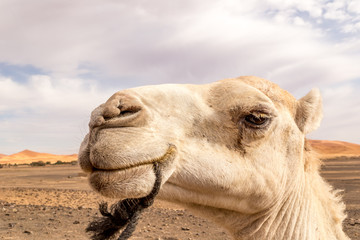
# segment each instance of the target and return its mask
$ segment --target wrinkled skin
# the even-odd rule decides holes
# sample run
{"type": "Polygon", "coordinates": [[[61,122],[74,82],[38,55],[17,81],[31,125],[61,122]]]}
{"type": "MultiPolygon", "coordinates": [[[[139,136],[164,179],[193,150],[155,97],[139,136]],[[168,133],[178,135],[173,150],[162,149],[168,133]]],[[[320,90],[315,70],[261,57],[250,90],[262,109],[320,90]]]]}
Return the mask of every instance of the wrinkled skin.
{"type": "Polygon", "coordinates": [[[155,161],[160,163],[162,174],[162,186],[158,198],[190,206],[197,206],[210,209],[221,209],[242,214],[256,214],[270,208],[276,202],[282,200],[287,191],[303,178],[305,161],[303,156],[305,134],[317,128],[321,119],[321,99],[318,91],[313,91],[299,101],[273,83],[256,77],[242,77],[235,79],[229,79],[205,85],[169,85],[147,86],[117,92],[105,103],[96,108],[92,113],[89,125],[90,129],[80,148],[79,161],[83,170],[90,173],[89,178],[91,186],[97,191],[106,196],[119,199],[144,197],[150,192],[155,181],[152,165],[155,161]]]}

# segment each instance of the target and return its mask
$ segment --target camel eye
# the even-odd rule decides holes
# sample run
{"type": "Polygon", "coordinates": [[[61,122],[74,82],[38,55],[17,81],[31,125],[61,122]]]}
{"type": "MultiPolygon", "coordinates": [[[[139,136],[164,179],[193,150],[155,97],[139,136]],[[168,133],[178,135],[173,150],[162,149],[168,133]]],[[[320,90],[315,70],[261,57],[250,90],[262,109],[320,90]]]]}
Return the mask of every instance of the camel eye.
{"type": "Polygon", "coordinates": [[[264,114],[250,114],[246,116],[245,117],[245,123],[251,126],[252,127],[256,127],[256,128],[260,127],[264,125],[268,122],[269,118],[264,114]]]}

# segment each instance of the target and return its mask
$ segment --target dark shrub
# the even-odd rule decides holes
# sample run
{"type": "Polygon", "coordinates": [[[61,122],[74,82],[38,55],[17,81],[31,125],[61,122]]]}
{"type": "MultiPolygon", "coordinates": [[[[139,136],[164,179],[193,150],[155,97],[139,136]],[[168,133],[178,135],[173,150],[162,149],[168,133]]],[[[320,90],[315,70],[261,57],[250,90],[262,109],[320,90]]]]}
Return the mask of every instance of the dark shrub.
{"type": "Polygon", "coordinates": [[[45,162],[41,161],[36,161],[38,162],[34,162],[30,163],[30,166],[45,166],[46,165],[45,162]]]}

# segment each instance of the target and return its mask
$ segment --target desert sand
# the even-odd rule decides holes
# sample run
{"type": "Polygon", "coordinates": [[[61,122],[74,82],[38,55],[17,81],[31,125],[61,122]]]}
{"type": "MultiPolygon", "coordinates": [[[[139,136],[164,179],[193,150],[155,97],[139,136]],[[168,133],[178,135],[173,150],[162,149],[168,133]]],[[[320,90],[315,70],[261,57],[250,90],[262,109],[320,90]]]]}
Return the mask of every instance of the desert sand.
{"type": "MultiPolygon", "coordinates": [[[[67,164],[63,165],[48,165],[40,167],[32,167],[23,165],[0,168],[0,239],[52,239],[56,240],[65,239],[89,239],[89,235],[85,231],[87,224],[95,217],[99,215],[97,208],[99,202],[103,201],[114,202],[114,200],[104,198],[92,191],[87,183],[87,178],[77,165],[67,164]]],[[[360,239],[360,151],[360,145],[328,141],[315,141],[311,143],[316,149],[320,149],[319,153],[324,162],[320,173],[336,188],[344,190],[344,200],[347,205],[348,217],[344,224],[345,230],[353,240],[360,239]]],[[[221,240],[231,239],[224,229],[222,229],[211,222],[196,216],[179,206],[157,200],[152,207],[144,212],[137,228],[131,239],[185,240],[194,239],[206,240],[210,239],[221,240]]],[[[10,161],[16,163],[38,161],[73,161],[74,155],[57,155],[38,153],[27,150],[19,153],[0,158],[0,162],[10,161]]]]}

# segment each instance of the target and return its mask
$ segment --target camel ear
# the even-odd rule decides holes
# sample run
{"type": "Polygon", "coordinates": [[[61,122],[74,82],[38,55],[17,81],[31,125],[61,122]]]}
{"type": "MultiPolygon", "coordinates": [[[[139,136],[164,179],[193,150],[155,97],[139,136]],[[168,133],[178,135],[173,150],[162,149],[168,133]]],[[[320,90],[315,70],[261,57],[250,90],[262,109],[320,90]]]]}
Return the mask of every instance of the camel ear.
{"type": "Polygon", "coordinates": [[[307,95],[298,100],[295,121],[301,131],[305,134],[309,133],[318,128],[322,119],[323,115],[322,110],[322,100],[319,89],[312,89],[307,95]]]}

